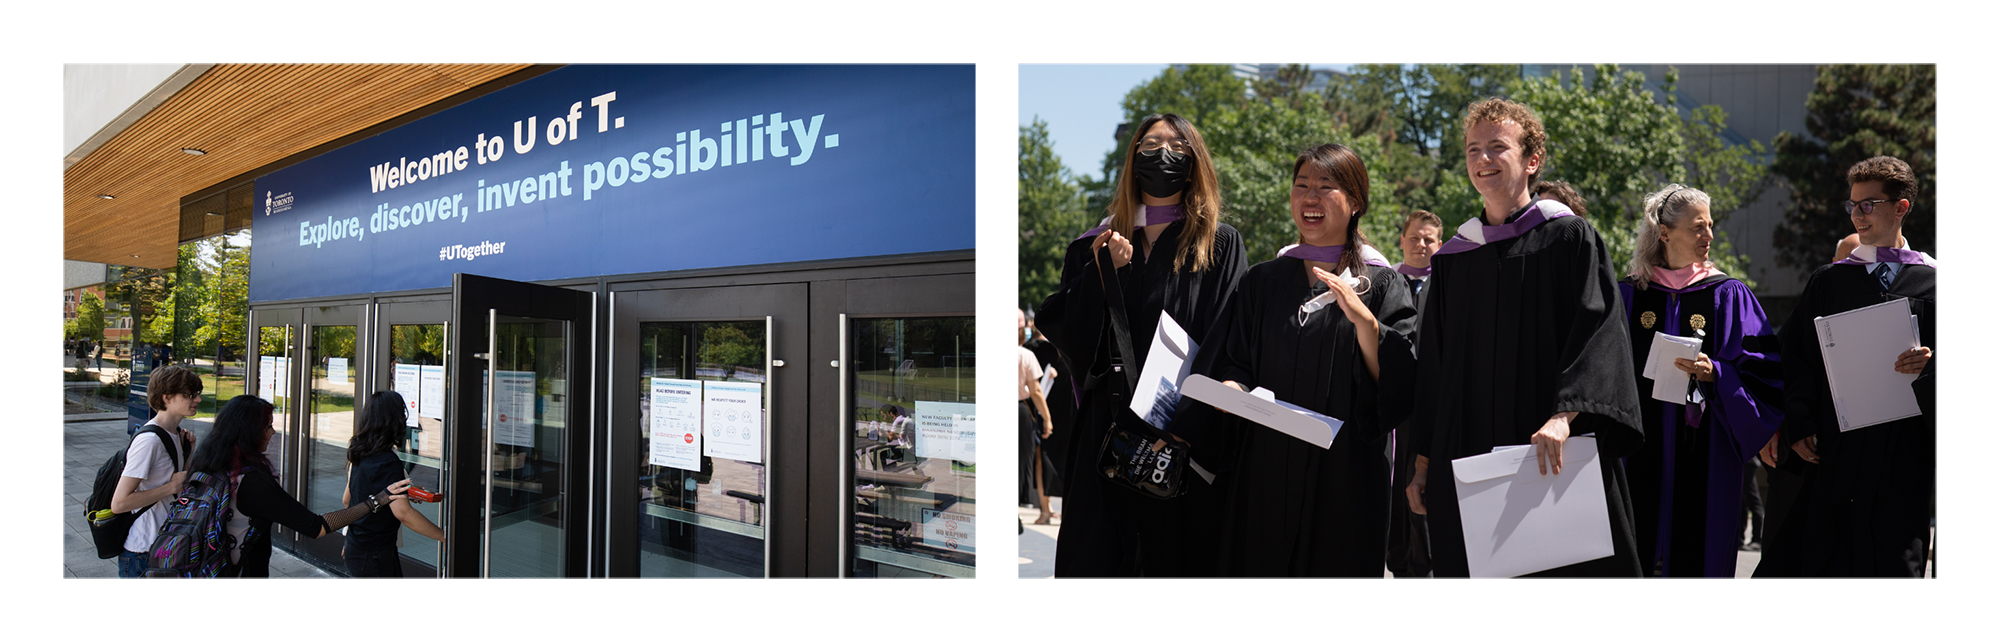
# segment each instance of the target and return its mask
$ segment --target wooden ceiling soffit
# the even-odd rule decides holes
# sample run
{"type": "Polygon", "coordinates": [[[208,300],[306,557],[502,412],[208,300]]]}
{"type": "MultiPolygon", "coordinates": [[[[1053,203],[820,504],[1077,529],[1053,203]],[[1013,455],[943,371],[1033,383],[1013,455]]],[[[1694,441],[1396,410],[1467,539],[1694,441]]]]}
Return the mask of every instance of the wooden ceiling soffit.
{"type": "Polygon", "coordinates": [[[326,146],[378,126],[402,124],[399,118],[478,87],[486,93],[510,83],[481,87],[531,67],[524,64],[218,64],[64,171],[64,255],[66,259],[153,268],[172,268],[180,239],[182,199],[286,164],[332,149],[326,146]],[[207,151],[201,157],[182,152],[183,147],[207,151]]]}

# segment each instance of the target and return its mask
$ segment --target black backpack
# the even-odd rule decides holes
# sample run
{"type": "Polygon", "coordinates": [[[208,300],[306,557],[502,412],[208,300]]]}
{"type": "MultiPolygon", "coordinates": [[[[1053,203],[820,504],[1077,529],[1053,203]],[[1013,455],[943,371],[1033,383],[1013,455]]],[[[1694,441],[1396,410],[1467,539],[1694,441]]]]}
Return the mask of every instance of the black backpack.
{"type": "MultiPolygon", "coordinates": [[[[124,543],[139,513],[151,507],[142,507],[127,513],[114,514],[109,520],[101,521],[92,519],[93,513],[110,509],[112,499],[126,465],[131,443],[129,440],[127,447],[116,451],[100,468],[94,481],[91,494],[85,504],[85,521],[90,524],[91,535],[100,559],[111,559],[124,551],[124,543]]],[[[185,443],[171,445],[168,439],[176,439],[158,425],[148,424],[145,429],[133,435],[132,441],[140,434],[153,433],[160,440],[163,447],[181,446],[181,452],[187,451],[185,443]]],[[[175,472],[183,470],[185,462],[172,456],[171,451],[169,457],[174,460],[175,472]]]]}
{"type": "Polygon", "coordinates": [[[185,487],[170,505],[170,514],[162,524],[150,548],[145,578],[206,578],[221,577],[230,562],[230,551],[236,547],[236,538],[227,533],[227,526],[233,515],[233,498],[237,487],[229,476],[195,471],[188,476],[185,487]]]}

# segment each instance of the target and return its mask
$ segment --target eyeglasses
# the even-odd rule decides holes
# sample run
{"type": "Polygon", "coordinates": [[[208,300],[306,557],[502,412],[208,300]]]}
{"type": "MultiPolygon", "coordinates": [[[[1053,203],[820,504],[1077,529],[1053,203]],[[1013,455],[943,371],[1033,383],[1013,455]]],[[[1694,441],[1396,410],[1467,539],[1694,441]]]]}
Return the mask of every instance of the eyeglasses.
{"type": "Polygon", "coordinates": [[[1871,200],[1856,201],[1848,200],[1841,203],[1844,211],[1851,216],[1858,207],[1863,215],[1869,215],[1873,213],[1874,205],[1878,203],[1891,203],[1897,201],[1889,199],[1869,199],[1871,200]]]}
{"type": "Polygon", "coordinates": [[[1191,153],[1191,145],[1184,139],[1165,140],[1153,137],[1147,137],[1139,142],[1137,150],[1140,154],[1153,155],[1164,149],[1175,154],[1185,155],[1191,153]]]}

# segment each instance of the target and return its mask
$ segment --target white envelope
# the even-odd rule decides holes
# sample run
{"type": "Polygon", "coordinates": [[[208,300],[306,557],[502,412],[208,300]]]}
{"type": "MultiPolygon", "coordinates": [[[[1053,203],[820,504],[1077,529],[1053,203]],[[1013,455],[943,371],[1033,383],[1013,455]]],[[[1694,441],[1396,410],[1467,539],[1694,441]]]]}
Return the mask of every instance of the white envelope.
{"type": "Polygon", "coordinates": [[[1814,322],[1840,429],[1844,432],[1922,414],[1911,385],[1919,375],[1896,372],[1893,364],[1902,352],[1921,345],[1915,317],[1911,315],[1908,299],[1896,298],[1887,302],[1828,316],[1815,318],[1814,322]]]}
{"type": "Polygon", "coordinates": [[[1533,446],[1519,446],[1454,460],[1452,466],[1471,577],[1514,577],[1613,555],[1612,538],[1596,438],[1574,435],[1565,441],[1563,473],[1556,475],[1540,475],[1533,446]]]}
{"type": "Polygon", "coordinates": [[[1184,381],[1181,390],[1184,395],[1250,420],[1324,449],[1328,448],[1344,423],[1340,420],[1276,399],[1265,389],[1259,387],[1256,391],[1264,394],[1245,393],[1200,374],[1193,374],[1184,381]]]}
{"type": "Polygon", "coordinates": [[[1131,410],[1157,428],[1165,430],[1181,397],[1179,390],[1181,383],[1189,374],[1198,346],[1172,317],[1162,311],[1130,404],[1131,410]]]}
{"type": "Polygon", "coordinates": [[[1650,348],[1642,376],[1654,380],[1651,397],[1662,402],[1679,404],[1686,403],[1687,382],[1690,375],[1674,366],[1674,359],[1679,358],[1694,360],[1699,354],[1701,342],[1700,338],[1671,336],[1663,332],[1657,332],[1650,348]]]}

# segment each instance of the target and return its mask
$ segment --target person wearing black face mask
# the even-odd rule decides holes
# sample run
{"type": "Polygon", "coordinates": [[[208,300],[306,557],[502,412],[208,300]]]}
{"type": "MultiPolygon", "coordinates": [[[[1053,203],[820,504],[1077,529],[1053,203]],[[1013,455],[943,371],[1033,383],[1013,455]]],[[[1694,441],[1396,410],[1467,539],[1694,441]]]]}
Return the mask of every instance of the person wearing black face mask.
{"type": "MultiPolygon", "coordinates": [[[[1168,500],[1151,499],[1112,486],[1093,468],[1101,444],[1118,408],[1113,389],[1126,385],[1109,367],[1115,350],[1109,330],[1108,284],[1101,280],[1096,251],[1108,247],[1120,283],[1135,348],[1143,351],[1164,311],[1193,337],[1204,337],[1248,267],[1240,233],[1220,221],[1220,192],[1201,135],[1188,120],[1173,114],[1155,114],[1140,120],[1127,149],[1122,171],[1104,223],[1074,240],[1067,248],[1060,286],[1041,306],[1037,326],[1058,348],[1074,372],[1057,380],[1058,394],[1070,394],[1078,402],[1062,476],[1065,483],[1064,527],[1058,540],[1055,576],[1213,576],[1219,493],[1209,482],[1190,472],[1187,494],[1168,500]]],[[[1195,464],[1206,465],[1205,435],[1187,434],[1195,464]]],[[[1142,362],[1124,368],[1144,368],[1142,362]]]]}

